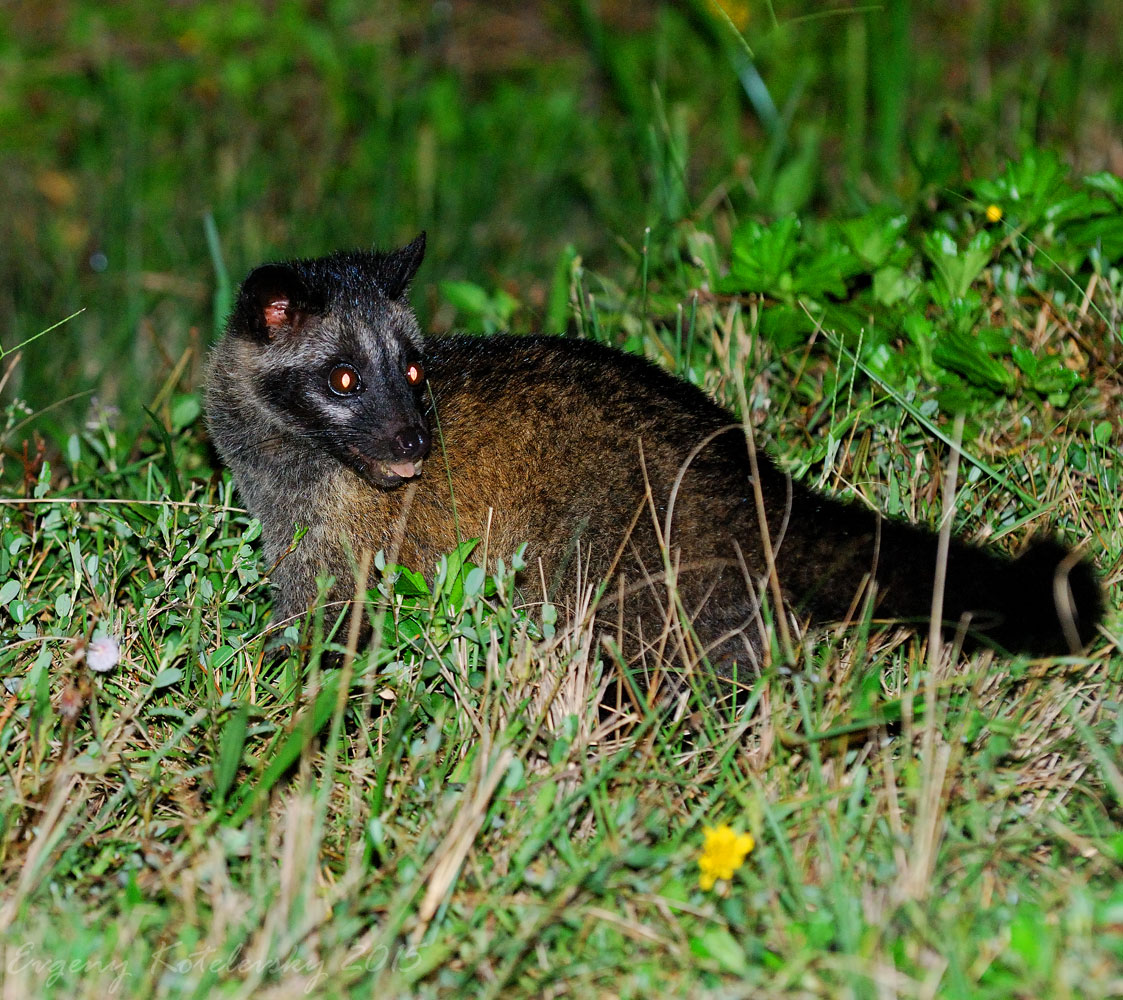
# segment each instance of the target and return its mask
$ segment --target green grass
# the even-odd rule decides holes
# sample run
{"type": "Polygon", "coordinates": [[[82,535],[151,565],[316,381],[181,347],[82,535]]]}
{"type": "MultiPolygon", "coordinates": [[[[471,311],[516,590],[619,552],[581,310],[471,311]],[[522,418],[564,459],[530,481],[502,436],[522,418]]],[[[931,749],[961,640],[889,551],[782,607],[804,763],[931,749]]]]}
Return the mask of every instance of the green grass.
{"type": "Polygon", "coordinates": [[[1003,39],[998,8],[983,4],[956,28],[902,6],[824,18],[753,8],[743,46],[700,5],[627,17],[578,2],[517,24],[522,42],[477,47],[502,65],[457,63],[451,42],[501,22],[426,24],[392,5],[378,23],[342,3],[318,10],[181,7],[168,16],[73,4],[58,49],[16,19],[0,54],[5,175],[27,192],[5,222],[28,252],[0,260],[12,324],[4,332],[0,551],[0,969],[13,996],[437,996],[1096,997],[1123,993],[1123,742],[1120,637],[1120,187],[1094,158],[1096,122],[1111,121],[1121,102],[1098,26],[1111,9],[1028,3],[1021,47],[1003,39]],[[301,651],[277,657],[256,531],[206,446],[196,382],[199,355],[224,299],[214,260],[235,279],[259,258],[403,238],[424,225],[435,243],[415,297],[435,326],[545,328],[609,341],[654,358],[750,416],[760,440],[802,479],[914,521],[937,522],[954,412],[966,413],[954,515],[957,530],[1011,549],[1038,532],[1087,543],[1107,586],[1109,615],[1087,657],[1040,661],[965,658],[868,622],[777,642],[740,715],[693,696],[669,718],[626,705],[625,719],[595,709],[605,674],[589,641],[522,603],[513,568],[461,572],[467,551],[417,573],[375,570],[377,646],[348,655],[351,622],[326,612],[290,633],[301,651]],[[698,888],[702,828],[723,823],[751,832],[758,845],[730,882],[698,888]],[[967,53],[994,78],[948,82],[939,53],[967,53]],[[101,635],[120,641],[121,664],[101,675],[81,655],[101,635]],[[1055,36],[1084,42],[1084,56],[1045,57],[1055,36]],[[84,305],[86,312],[16,352],[17,346],[84,305]],[[99,400],[49,408],[71,392],[92,390],[99,400]],[[104,273],[85,266],[96,243],[112,262],[104,273]],[[301,100],[329,110],[292,125],[301,100]],[[340,670],[321,665],[327,648],[345,654],[340,670]]]}

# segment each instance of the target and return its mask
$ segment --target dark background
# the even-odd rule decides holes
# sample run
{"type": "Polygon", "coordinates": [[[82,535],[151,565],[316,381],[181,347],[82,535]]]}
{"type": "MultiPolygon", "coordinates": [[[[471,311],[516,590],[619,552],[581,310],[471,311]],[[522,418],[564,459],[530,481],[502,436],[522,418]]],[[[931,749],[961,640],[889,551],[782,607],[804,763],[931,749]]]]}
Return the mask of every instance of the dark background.
{"type": "Polygon", "coordinates": [[[460,318],[436,283],[449,277],[513,295],[515,328],[540,328],[555,271],[568,248],[621,283],[634,281],[646,225],[655,254],[673,253],[685,226],[711,231],[724,249],[732,224],[747,216],[860,211],[869,202],[922,197],[926,189],[995,170],[1029,144],[1057,148],[1078,170],[1123,170],[1120,20],[1116,3],[984,0],[907,4],[736,3],[726,0],[727,21],[708,2],[639,4],[614,2],[274,2],[127,4],[51,1],[8,5],[0,16],[0,181],[7,205],[0,215],[0,346],[7,352],[81,308],[82,314],[28,345],[3,385],[5,403],[18,396],[43,413],[38,426],[62,428],[86,412],[93,394],[132,427],[159,393],[190,390],[233,283],[260,261],[357,245],[399,244],[426,228],[431,247],[414,296],[425,323],[441,329],[460,318]]]}

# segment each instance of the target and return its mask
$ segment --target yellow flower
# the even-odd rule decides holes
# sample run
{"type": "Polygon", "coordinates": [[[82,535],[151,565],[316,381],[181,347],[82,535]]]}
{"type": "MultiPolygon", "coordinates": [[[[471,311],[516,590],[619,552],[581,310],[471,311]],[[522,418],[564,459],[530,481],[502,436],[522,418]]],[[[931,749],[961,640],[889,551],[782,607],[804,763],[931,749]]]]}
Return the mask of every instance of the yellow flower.
{"type": "Polygon", "coordinates": [[[995,204],[989,204],[985,211],[986,218],[992,223],[996,223],[1002,219],[1003,211],[1001,207],[995,204]]]}
{"type": "Polygon", "coordinates": [[[735,870],[741,866],[756,844],[751,834],[738,834],[728,825],[704,828],[704,843],[702,853],[698,863],[701,871],[699,883],[703,890],[710,890],[718,879],[727,880],[731,879],[735,870]]]}
{"type": "Polygon", "coordinates": [[[739,30],[743,32],[747,27],[750,17],[750,4],[744,0],[709,0],[709,5],[715,14],[723,15],[739,30]]]}

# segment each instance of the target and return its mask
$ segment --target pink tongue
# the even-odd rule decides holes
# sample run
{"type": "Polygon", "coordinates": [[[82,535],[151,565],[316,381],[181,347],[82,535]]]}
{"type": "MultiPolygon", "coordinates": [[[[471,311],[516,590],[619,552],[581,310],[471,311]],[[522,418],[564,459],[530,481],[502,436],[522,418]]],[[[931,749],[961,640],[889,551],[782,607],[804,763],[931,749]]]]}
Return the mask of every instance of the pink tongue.
{"type": "Polygon", "coordinates": [[[390,464],[389,467],[393,473],[403,478],[412,478],[416,473],[414,462],[401,462],[403,463],[390,464]]]}

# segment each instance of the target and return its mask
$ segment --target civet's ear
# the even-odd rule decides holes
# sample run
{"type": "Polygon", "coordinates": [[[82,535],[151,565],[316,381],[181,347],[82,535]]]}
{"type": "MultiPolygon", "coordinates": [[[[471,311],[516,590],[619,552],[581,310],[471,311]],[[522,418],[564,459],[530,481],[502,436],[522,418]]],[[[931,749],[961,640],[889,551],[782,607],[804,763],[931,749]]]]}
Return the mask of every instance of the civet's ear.
{"type": "Polygon", "coordinates": [[[232,322],[235,332],[255,339],[270,340],[298,335],[309,317],[317,314],[323,309],[295,269],[288,264],[267,264],[257,268],[243,281],[232,322]]]}
{"type": "Polygon", "coordinates": [[[405,246],[380,257],[377,265],[380,272],[376,277],[384,294],[390,299],[398,299],[405,293],[421,264],[425,254],[426,238],[425,232],[421,232],[414,240],[405,246]]]}

